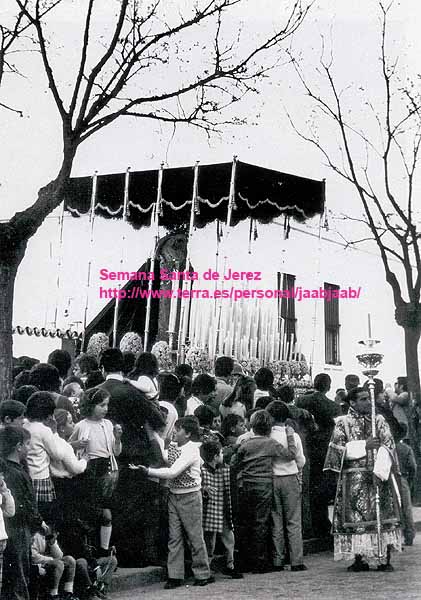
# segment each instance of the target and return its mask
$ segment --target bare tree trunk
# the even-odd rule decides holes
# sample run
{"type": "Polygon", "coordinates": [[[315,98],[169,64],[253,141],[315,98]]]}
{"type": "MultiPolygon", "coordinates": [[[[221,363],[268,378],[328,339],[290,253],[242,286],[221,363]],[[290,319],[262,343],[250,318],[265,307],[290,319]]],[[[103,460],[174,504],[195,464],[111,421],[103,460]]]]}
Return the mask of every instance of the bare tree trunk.
{"type": "Polygon", "coordinates": [[[418,467],[416,480],[414,482],[413,495],[414,502],[419,505],[421,501],[421,450],[420,446],[421,434],[421,424],[420,415],[421,405],[420,382],[418,354],[418,347],[421,331],[418,321],[421,311],[419,306],[417,311],[413,309],[411,323],[403,324],[405,339],[405,346],[406,368],[408,380],[408,388],[411,397],[415,402],[415,408],[409,417],[408,432],[411,446],[414,451],[418,467]]]}
{"type": "MultiPolygon", "coordinates": [[[[8,223],[0,223],[0,402],[10,398],[12,383],[12,345],[13,307],[14,287],[18,268],[25,254],[27,242],[36,232],[48,214],[58,206],[62,200],[66,182],[70,174],[77,146],[69,139],[65,137],[62,165],[56,178],[40,190],[36,202],[25,211],[16,213],[8,223]]],[[[30,293],[27,300],[30,301],[30,293]]]]}
{"type": "Polygon", "coordinates": [[[416,402],[420,405],[420,380],[418,354],[418,346],[421,332],[419,328],[404,327],[405,339],[406,368],[408,380],[408,388],[416,402]]]}
{"type": "Polygon", "coordinates": [[[417,399],[418,404],[420,401],[420,382],[418,356],[418,345],[421,333],[421,303],[403,303],[395,309],[395,321],[404,329],[405,341],[406,368],[408,380],[408,388],[413,398],[417,399]]]}
{"type": "Polygon", "coordinates": [[[0,402],[6,400],[10,399],[12,383],[12,346],[13,342],[12,329],[13,305],[14,285],[18,267],[25,253],[16,247],[10,254],[8,258],[0,260],[0,402]]]}

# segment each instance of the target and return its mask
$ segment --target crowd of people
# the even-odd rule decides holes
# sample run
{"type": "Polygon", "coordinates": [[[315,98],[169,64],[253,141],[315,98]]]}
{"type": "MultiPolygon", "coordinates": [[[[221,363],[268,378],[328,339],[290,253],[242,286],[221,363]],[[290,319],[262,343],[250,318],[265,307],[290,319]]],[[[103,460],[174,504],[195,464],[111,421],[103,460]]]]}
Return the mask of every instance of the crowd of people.
{"type": "Polygon", "coordinates": [[[188,363],[176,366],[173,371],[160,372],[155,355],[144,352],[136,357],[112,347],[103,351],[98,362],[92,355],[80,354],[73,363],[67,351],[55,350],[44,364],[25,356],[15,361],[12,399],[0,403],[0,597],[15,600],[104,598],[117,565],[128,566],[167,565],[166,590],[181,586],[190,573],[198,587],[214,582],[213,570],[235,579],[247,572],[283,571],[288,564],[292,572],[304,571],[303,537],[328,538],[333,533],[335,559],[352,559],[349,571],[367,571],[375,563],[380,570],[392,570],[391,550],[401,550],[401,530],[406,545],[412,545],[415,534],[411,503],[411,486],[417,469],[413,451],[406,442],[410,429],[410,403],[405,378],[398,378],[394,392],[375,379],[376,435],[372,435],[370,402],[367,382],[361,387],[358,376],[349,374],[333,400],[327,397],[332,380],[323,372],[314,378],[313,389],[295,399],[295,390],[285,382],[277,385],[271,369],[261,368],[252,376],[230,357],[217,357],[213,373],[194,374],[188,363]],[[329,506],[335,499],[332,524],[329,518],[329,506]],[[380,554],[378,530],[379,517],[381,522],[380,554]],[[380,497],[380,516],[375,493],[380,497]]]}

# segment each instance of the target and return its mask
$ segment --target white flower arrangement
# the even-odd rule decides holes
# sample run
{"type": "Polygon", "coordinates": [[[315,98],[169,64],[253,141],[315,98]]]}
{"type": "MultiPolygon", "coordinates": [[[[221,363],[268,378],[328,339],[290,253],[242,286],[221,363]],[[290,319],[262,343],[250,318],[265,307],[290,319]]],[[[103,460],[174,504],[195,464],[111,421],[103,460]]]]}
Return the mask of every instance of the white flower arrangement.
{"type": "Polygon", "coordinates": [[[275,378],[278,382],[295,381],[301,381],[309,372],[308,366],[305,360],[297,361],[288,361],[282,360],[280,361],[273,361],[268,364],[268,368],[271,369],[275,376],[275,378]]]}
{"type": "Polygon", "coordinates": [[[173,365],[172,356],[171,351],[167,342],[163,341],[158,341],[152,346],[151,353],[157,358],[160,370],[168,371],[173,369],[173,365]]]}
{"type": "Polygon", "coordinates": [[[119,346],[122,352],[131,352],[137,356],[139,354],[143,351],[143,342],[141,337],[138,333],[134,332],[127,332],[121,339],[119,346]]]}
{"type": "Polygon", "coordinates": [[[212,362],[209,357],[209,353],[207,349],[203,349],[199,347],[190,347],[187,351],[185,357],[186,362],[193,368],[193,370],[199,373],[203,372],[207,373],[211,372],[213,367],[212,362]]]}
{"type": "Polygon", "coordinates": [[[261,366],[261,362],[256,358],[247,358],[249,359],[244,359],[239,361],[239,362],[243,369],[245,373],[251,376],[253,376],[261,366]]]}
{"type": "Polygon", "coordinates": [[[102,332],[94,333],[89,340],[87,347],[86,353],[91,355],[93,355],[98,361],[102,352],[110,347],[109,340],[108,336],[102,332]]]}

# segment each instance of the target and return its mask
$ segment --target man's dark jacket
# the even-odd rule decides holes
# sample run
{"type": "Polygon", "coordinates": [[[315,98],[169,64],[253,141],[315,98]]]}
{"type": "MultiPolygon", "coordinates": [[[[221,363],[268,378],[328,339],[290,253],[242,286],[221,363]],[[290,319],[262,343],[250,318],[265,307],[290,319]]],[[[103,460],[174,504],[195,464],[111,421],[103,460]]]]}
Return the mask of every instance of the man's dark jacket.
{"type": "Polygon", "coordinates": [[[147,431],[153,430],[157,431],[165,425],[165,420],[157,405],[146,398],[142,392],[137,389],[127,381],[110,378],[99,386],[107,391],[111,395],[107,417],[116,424],[120,424],[123,430],[122,439],[122,452],[119,458],[119,462],[126,465],[130,463],[141,464],[148,466],[160,466],[162,459],[158,444],[147,431]]]}

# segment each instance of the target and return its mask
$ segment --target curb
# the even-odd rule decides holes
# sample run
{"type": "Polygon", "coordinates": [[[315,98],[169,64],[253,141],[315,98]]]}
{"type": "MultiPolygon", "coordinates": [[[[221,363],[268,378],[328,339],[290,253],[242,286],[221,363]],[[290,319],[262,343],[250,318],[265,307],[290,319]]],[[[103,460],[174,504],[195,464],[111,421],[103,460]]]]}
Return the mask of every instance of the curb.
{"type": "Polygon", "coordinates": [[[165,572],[164,567],[154,566],[139,568],[119,568],[113,577],[109,592],[113,593],[125,591],[159,582],[164,580],[165,572]]]}
{"type": "MultiPolygon", "coordinates": [[[[145,586],[165,580],[165,568],[157,566],[151,566],[142,568],[119,568],[113,577],[109,593],[115,593],[125,591],[145,586]]],[[[304,540],[304,554],[307,555],[327,551],[331,549],[332,541],[328,538],[323,539],[313,538],[308,540],[304,540]]],[[[419,524],[421,531],[421,521],[419,524]]]]}
{"type": "MultiPolygon", "coordinates": [[[[115,593],[129,590],[163,581],[165,578],[165,568],[157,566],[151,566],[143,568],[119,568],[113,578],[109,593],[115,593]]],[[[332,550],[332,541],[328,538],[321,539],[317,538],[304,540],[304,555],[319,553],[332,550]]],[[[415,527],[417,532],[421,532],[421,521],[416,520],[415,527]]]]}

